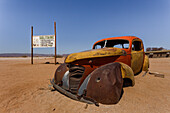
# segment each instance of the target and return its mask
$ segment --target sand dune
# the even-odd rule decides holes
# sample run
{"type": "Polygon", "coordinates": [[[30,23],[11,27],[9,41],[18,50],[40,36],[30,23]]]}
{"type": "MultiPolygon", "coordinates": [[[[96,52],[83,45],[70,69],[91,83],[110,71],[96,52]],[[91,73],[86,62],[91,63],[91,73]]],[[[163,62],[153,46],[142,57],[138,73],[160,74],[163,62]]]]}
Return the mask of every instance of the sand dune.
{"type": "MultiPolygon", "coordinates": [[[[101,103],[99,107],[97,107],[94,105],[88,105],[88,106],[84,103],[73,100],[63,95],[56,91],[49,91],[49,83],[50,85],[49,79],[52,79],[54,74],[55,70],[59,65],[49,64],[43,64],[46,62],[54,62],[54,59],[46,58],[48,59],[35,59],[34,62],[36,64],[32,65],[30,63],[30,59],[20,60],[22,59],[0,59],[0,90],[1,88],[0,95],[0,113],[58,113],[62,112],[69,113],[79,113],[90,112],[92,113],[97,112],[118,113],[116,112],[127,113],[166,113],[170,112],[170,84],[169,86],[170,80],[170,58],[156,58],[150,59],[150,70],[158,72],[165,74],[165,78],[155,77],[152,75],[147,74],[145,77],[141,77],[143,73],[135,77],[135,82],[136,82],[134,87],[128,87],[124,88],[124,93],[122,98],[118,104],[114,105],[102,105],[101,103]]],[[[62,59],[58,59],[59,62],[63,62],[64,59],[60,58],[62,59]]]]}

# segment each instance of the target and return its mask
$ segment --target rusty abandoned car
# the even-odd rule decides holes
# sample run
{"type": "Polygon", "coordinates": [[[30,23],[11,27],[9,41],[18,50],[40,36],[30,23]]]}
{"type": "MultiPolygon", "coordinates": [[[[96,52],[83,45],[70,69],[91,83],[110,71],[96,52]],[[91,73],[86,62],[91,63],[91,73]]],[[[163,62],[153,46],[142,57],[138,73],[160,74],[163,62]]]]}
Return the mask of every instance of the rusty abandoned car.
{"type": "Polygon", "coordinates": [[[130,86],[134,86],[135,83],[134,76],[138,74],[142,71],[148,71],[149,65],[149,60],[147,56],[145,56],[143,43],[141,39],[137,37],[133,36],[123,36],[121,37],[115,37],[107,38],[97,41],[93,46],[92,50],[85,51],[77,53],[72,53],[66,57],[64,63],[59,66],[56,70],[53,80],[50,81],[53,87],[63,94],[73,99],[91,104],[99,105],[99,103],[104,104],[114,104],[118,103],[123,93],[123,87],[130,86]]]}

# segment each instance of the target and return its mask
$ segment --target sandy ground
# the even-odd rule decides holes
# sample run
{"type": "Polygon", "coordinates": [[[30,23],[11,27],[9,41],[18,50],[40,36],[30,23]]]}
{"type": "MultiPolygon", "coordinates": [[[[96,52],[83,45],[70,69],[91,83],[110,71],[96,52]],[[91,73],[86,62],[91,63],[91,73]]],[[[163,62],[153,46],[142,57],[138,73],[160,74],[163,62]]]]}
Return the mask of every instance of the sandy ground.
{"type": "MultiPolygon", "coordinates": [[[[170,112],[170,58],[156,58],[150,59],[150,70],[158,72],[165,74],[165,78],[155,77],[152,75],[147,74],[145,77],[142,77],[142,73],[134,78],[136,83],[134,87],[128,87],[124,88],[124,92],[123,96],[118,104],[114,105],[102,105],[101,103],[99,107],[97,107],[94,105],[88,105],[88,106],[84,103],[73,100],[63,95],[56,91],[49,90],[49,83],[50,85],[49,79],[53,78],[55,70],[59,65],[49,64],[43,64],[47,61],[54,62],[54,59],[46,59],[38,58],[34,60],[34,65],[30,65],[30,59],[26,58],[14,59],[10,59],[0,58],[0,113],[61,113],[59,112],[66,113],[77,113],[82,112],[80,113],[88,112],[95,113],[93,112],[119,113],[117,112],[126,113],[166,113],[170,112]]],[[[59,62],[63,62],[63,59],[58,59],[59,62]]]]}

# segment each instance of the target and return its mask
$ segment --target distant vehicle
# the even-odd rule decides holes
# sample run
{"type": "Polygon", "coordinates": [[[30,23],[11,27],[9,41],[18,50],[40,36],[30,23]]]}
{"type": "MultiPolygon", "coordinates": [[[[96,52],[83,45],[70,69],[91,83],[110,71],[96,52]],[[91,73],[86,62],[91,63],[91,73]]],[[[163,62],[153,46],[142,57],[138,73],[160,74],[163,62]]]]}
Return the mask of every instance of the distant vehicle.
{"type": "Polygon", "coordinates": [[[133,36],[123,36],[121,37],[115,37],[107,38],[97,41],[93,46],[92,50],[76,53],[71,54],[66,57],[65,62],[58,67],[55,73],[54,78],[51,82],[54,88],[71,98],[80,101],[90,103],[94,103],[96,106],[98,103],[107,104],[114,104],[118,103],[123,93],[123,87],[130,86],[134,86],[135,83],[134,76],[138,74],[142,71],[148,71],[149,65],[149,58],[145,55],[143,43],[141,39],[137,37],[133,36]]]}

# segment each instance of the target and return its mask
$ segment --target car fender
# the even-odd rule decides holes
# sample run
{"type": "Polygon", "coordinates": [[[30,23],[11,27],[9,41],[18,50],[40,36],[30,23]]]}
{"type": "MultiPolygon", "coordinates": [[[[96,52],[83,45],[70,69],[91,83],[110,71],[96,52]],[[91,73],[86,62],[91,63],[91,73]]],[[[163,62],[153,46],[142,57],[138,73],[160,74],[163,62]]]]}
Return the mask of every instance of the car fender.
{"type": "Polygon", "coordinates": [[[149,65],[149,59],[147,55],[145,55],[145,57],[143,65],[142,71],[148,71],[149,65]]]}

